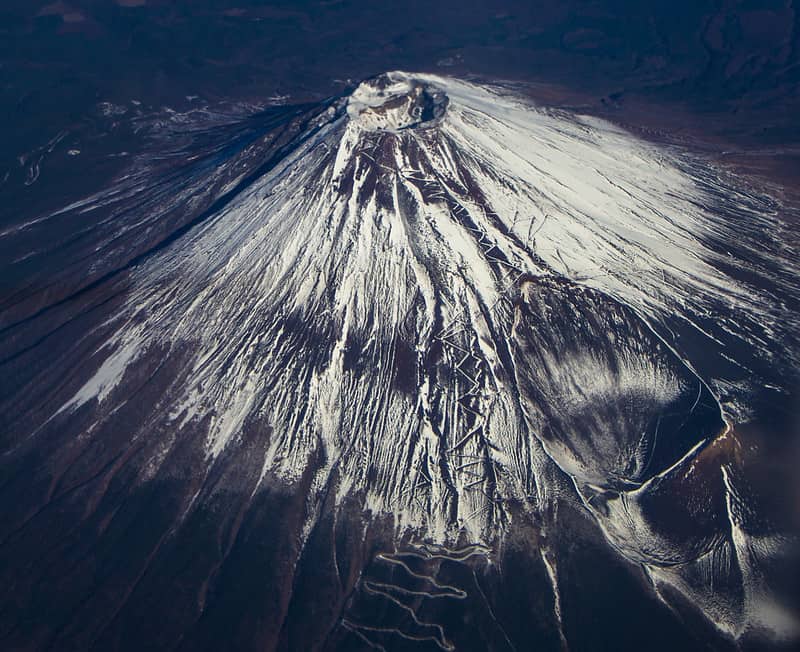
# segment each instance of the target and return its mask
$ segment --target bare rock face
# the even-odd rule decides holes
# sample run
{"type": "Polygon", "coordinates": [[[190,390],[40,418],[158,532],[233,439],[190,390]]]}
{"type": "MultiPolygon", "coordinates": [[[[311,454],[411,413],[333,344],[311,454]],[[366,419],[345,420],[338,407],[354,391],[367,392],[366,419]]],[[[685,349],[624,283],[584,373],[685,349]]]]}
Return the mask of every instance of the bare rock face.
{"type": "Polygon", "coordinates": [[[151,154],[139,156],[113,186],[63,210],[0,233],[3,247],[31,249],[9,266],[21,283],[0,300],[2,549],[0,638],[10,649],[404,649],[598,649],[610,639],[616,649],[721,649],[753,637],[792,639],[793,608],[771,579],[787,560],[785,525],[759,516],[760,486],[747,480],[752,456],[739,429],[763,387],[788,388],[800,353],[789,310],[798,298],[797,265],[780,241],[780,223],[771,200],[744,190],[702,161],[646,143],[603,121],[532,106],[507,91],[440,77],[393,72],[365,81],[349,95],[312,106],[280,107],[188,133],[185,118],[154,130],[151,154]]]}

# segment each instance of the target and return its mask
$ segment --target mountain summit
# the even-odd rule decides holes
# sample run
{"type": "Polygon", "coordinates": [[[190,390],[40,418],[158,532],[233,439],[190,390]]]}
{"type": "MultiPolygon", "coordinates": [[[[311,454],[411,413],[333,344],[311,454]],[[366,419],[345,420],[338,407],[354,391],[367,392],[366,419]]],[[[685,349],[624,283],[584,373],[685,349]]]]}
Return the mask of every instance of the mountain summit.
{"type": "Polygon", "coordinates": [[[3,604],[3,630],[13,643],[32,610],[50,610],[53,622],[34,633],[49,645],[104,649],[233,647],[237,649],[349,649],[427,644],[432,649],[518,649],[536,640],[546,649],[593,649],[580,620],[593,613],[609,632],[628,631],[630,645],[691,649],[761,631],[791,637],[795,624],[770,579],[785,557],[784,531],[747,476],[749,459],[739,426],[751,416],[765,386],[787,389],[800,352],[786,307],[798,298],[797,265],[780,241],[775,203],[686,153],[652,145],[602,120],[534,105],[505,88],[394,71],[363,82],[349,95],[312,106],[281,107],[195,134],[185,145],[143,154],[109,190],[1,235],[20,239],[55,219],[90,216],[79,238],[40,247],[21,266],[55,248],[66,253],[60,286],[34,281],[3,304],[3,364],[21,379],[3,395],[3,451],[5,554],[18,561],[2,570],[2,580],[21,588],[3,604]],[[56,567],[58,578],[46,591],[44,567],[56,567]]]}

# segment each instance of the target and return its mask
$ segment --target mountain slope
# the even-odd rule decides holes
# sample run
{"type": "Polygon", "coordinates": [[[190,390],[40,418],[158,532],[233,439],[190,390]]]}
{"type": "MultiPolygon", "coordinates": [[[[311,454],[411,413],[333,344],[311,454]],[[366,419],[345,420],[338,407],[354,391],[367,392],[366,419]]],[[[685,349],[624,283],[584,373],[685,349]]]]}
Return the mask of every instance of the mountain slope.
{"type": "MultiPolygon", "coordinates": [[[[414,641],[453,650],[453,616],[439,604],[464,602],[473,618],[490,618],[479,641],[497,649],[529,642],[504,630],[502,593],[517,565],[532,576],[531,601],[543,600],[534,639],[552,647],[584,641],[574,602],[586,578],[575,576],[574,545],[584,546],[626,580],[607,595],[642,595],[646,622],[673,635],[718,642],[763,628],[790,637],[795,622],[763,578],[786,555],[785,530],[748,505],[756,492],[743,477],[735,427],[749,416],[764,385],[788,391],[800,352],[790,309],[799,296],[795,258],[781,244],[778,205],[732,184],[702,161],[651,146],[604,122],[528,105],[503,91],[439,77],[390,73],[363,83],[349,96],[267,117],[190,156],[165,179],[156,177],[158,158],[142,159],[117,186],[64,211],[3,232],[9,250],[66,215],[105,215],[62,247],[67,261],[58,285],[33,280],[5,301],[3,363],[15,378],[3,392],[5,491],[3,545],[12,559],[50,559],[41,572],[22,563],[6,570],[6,585],[24,587],[5,598],[3,633],[11,642],[125,648],[134,640],[152,647],[201,647],[234,625],[235,647],[397,645],[414,641]],[[151,618],[147,600],[178,587],[174,624],[143,632],[133,625],[151,618]],[[329,601],[304,584],[306,575],[333,564],[329,601]],[[312,605],[325,605],[328,619],[301,633],[292,629],[312,605]],[[477,571],[497,584],[476,607],[477,571]],[[40,587],[55,572],[63,592],[56,600],[40,587]],[[57,615],[27,632],[33,613],[44,607],[57,615]],[[61,533],[58,543],[36,543],[44,531],[61,533]]],[[[10,264],[35,266],[47,247],[10,264]]],[[[628,616],[617,613],[606,625],[616,636],[628,616]]]]}

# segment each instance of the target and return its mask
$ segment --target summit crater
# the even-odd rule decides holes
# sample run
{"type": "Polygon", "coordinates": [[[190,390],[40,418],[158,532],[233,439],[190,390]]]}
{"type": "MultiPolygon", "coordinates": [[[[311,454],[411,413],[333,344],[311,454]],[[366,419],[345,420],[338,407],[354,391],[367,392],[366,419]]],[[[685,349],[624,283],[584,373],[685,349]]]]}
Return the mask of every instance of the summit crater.
{"type": "Polygon", "coordinates": [[[445,115],[449,101],[448,97],[443,89],[406,73],[388,72],[364,81],[357,87],[348,100],[347,111],[350,118],[366,131],[382,131],[395,132],[411,128],[418,128],[435,124],[445,115]]]}

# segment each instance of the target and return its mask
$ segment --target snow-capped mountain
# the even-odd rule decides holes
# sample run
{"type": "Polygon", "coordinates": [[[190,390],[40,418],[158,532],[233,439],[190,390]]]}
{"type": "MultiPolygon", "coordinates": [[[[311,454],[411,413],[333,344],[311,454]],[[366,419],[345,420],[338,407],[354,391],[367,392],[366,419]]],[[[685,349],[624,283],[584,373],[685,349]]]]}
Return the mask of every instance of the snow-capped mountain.
{"type": "MultiPolygon", "coordinates": [[[[506,90],[438,77],[395,72],[365,81],[347,96],[316,105],[265,113],[167,153],[140,158],[113,187],[64,210],[6,230],[0,237],[10,243],[62,220],[84,220],[79,237],[56,245],[67,253],[58,285],[34,279],[3,303],[4,365],[20,378],[5,391],[3,457],[11,493],[22,498],[5,509],[8,545],[19,554],[47,529],[62,532],[66,542],[43,553],[76,560],[65,572],[97,579],[98,566],[79,553],[84,538],[100,549],[131,536],[142,540],[120,548],[124,570],[111,582],[125,590],[68,596],[63,625],[41,634],[48,643],[124,648],[133,639],[156,647],[195,646],[212,629],[258,612],[253,647],[429,644],[442,649],[463,649],[439,605],[450,601],[495,622],[478,646],[519,648],[527,641],[504,625],[501,595],[512,574],[509,551],[522,555],[536,580],[527,589],[545,647],[580,645],[574,605],[583,582],[569,551],[582,540],[633,582],[623,590],[641,596],[652,631],[725,642],[762,629],[779,638],[795,636],[798,623],[769,579],[791,548],[788,531],[759,500],[746,472],[751,454],[738,426],[751,417],[762,392],[788,392],[800,355],[792,309],[799,296],[797,262],[781,234],[780,206],[690,154],[652,145],[602,120],[536,106],[506,90]],[[175,565],[194,568],[181,579],[184,619],[158,641],[133,628],[175,565]],[[337,580],[329,600],[305,587],[305,576],[332,560],[337,580]],[[292,620],[319,601],[331,623],[298,634],[292,620]],[[236,611],[237,583],[225,575],[260,577],[261,588],[236,611]],[[443,562],[469,567],[486,608],[453,572],[441,578],[443,562]],[[110,534],[134,495],[148,495],[120,534],[110,534]],[[261,560],[248,571],[237,569],[237,550],[258,538],[261,544],[238,557],[261,560]],[[192,561],[191,540],[208,546],[208,560],[192,561]],[[493,563],[501,567],[492,590],[480,588],[493,563]],[[331,549],[315,542],[332,522],[331,549]]],[[[30,254],[33,261],[51,254],[44,246],[30,254]]]]}

